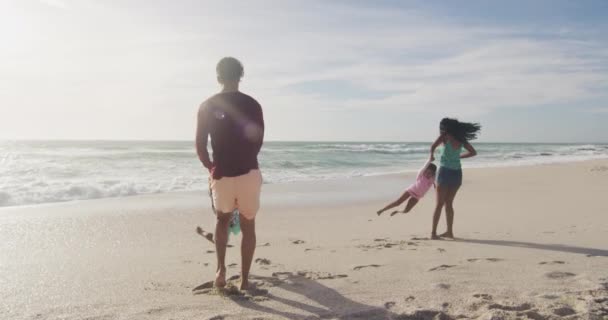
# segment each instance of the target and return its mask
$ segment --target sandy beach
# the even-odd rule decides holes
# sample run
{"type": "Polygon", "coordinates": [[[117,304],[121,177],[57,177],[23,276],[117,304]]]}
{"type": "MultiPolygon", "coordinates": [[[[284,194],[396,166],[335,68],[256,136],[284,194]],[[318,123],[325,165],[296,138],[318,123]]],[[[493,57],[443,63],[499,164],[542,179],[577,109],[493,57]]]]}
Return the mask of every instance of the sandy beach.
{"type": "MultiPolygon", "coordinates": [[[[401,193],[414,177],[410,174],[321,182],[264,185],[263,206],[257,220],[258,244],[252,274],[256,289],[243,295],[234,289],[220,292],[208,286],[215,274],[215,248],[194,232],[196,225],[211,230],[214,222],[205,193],[162,194],[0,209],[0,319],[462,319],[608,319],[608,201],[608,160],[505,168],[467,169],[456,206],[455,241],[429,241],[434,195],[429,193],[411,213],[404,215],[376,217],[375,211],[401,193]]],[[[239,276],[239,239],[231,238],[227,257],[229,277],[239,276]]],[[[442,216],[439,231],[443,233],[445,222],[442,216]]]]}

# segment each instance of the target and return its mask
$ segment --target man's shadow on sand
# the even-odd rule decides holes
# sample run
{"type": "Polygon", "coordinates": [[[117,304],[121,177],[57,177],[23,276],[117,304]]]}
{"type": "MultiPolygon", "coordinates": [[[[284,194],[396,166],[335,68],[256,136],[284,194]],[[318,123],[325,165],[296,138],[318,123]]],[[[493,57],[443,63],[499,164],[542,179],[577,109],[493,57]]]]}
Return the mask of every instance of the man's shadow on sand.
{"type": "Polygon", "coordinates": [[[471,239],[466,239],[458,238],[454,240],[458,242],[481,244],[500,246],[514,247],[535,249],[570,253],[583,254],[589,257],[598,256],[608,257],[608,250],[593,248],[580,247],[558,244],[542,244],[536,243],[515,241],[497,240],[471,239]]]}
{"type": "Polygon", "coordinates": [[[409,320],[434,319],[438,314],[441,319],[455,319],[440,311],[434,310],[419,310],[411,314],[397,314],[390,311],[391,303],[387,303],[384,308],[360,303],[347,298],[335,290],[324,285],[314,280],[309,279],[301,275],[288,272],[284,272],[272,277],[251,276],[253,280],[262,285],[268,285],[272,288],[279,288],[306,298],[316,304],[314,305],[277,296],[269,292],[263,295],[264,298],[281,303],[290,308],[303,311],[304,315],[286,311],[282,311],[260,304],[255,301],[238,295],[226,296],[243,308],[292,320],[319,319],[387,320],[409,320]]]}
{"type": "Polygon", "coordinates": [[[288,319],[315,319],[319,318],[323,319],[327,318],[346,319],[368,319],[373,320],[396,319],[397,315],[384,308],[367,305],[348,299],[335,290],[324,285],[316,281],[309,279],[304,276],[288,272],[284,272],[275,277],[267,277],[255,276],[253,279],[302,296],[316,303],[316,305],[309,304],[277,296],[269,292],[265,297],[295,309],[303,310],[307,314],[300,314],[284,311],[280,311],[270,307],[262,305],[247,299],[233,299],[237,304],[244,308],[260,312],[284,317],[288,319]]]}

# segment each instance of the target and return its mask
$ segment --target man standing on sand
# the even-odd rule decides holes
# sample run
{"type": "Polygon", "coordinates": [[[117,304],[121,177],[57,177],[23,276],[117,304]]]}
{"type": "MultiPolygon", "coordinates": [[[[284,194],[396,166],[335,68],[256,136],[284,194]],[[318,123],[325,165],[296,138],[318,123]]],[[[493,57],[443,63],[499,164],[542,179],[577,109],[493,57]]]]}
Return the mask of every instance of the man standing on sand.
{"type": "Polygon", "coordinates": [[[196,147],[199,159],[210,174],[210,185],[216,217],[215,242],[217,256],[216,287],[224,287],[226,283],[226,274],[225,257],[228,238],[228,230],[233,211],[238,208],[240,215],[240,225],[242,233],[241,252],[241,290],[248,289],[248,278],[256,245],[255,218],[259,208],[262,177],[259,168],[257,157],[263,143],[264,127],[262,108],[255,99],[239,91],[239,83],[244,74],[243,65],[236,59],[229,56],[220,60],[216,68],[218,81],[223,87],[221,92],[211,97],[201,104],[199,110],[196,137],[196,147]],[[213,159],[211,160],[206,147],[210,135],[213,159]]]}

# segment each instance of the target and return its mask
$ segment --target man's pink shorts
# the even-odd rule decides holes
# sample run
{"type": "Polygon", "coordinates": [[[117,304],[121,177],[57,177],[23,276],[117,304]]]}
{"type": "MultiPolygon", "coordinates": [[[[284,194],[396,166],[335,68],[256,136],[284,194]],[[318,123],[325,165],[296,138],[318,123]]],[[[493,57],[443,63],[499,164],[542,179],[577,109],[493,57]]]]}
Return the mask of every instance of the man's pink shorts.
{"type": "Polygon", "coordinates": [[[251,170],[249,173],[235,177],[223,177],[218,180],[212,180],[210,186],[212,194],[214,205],[217,211],[224,213],[228,213],[238,209],[242,216],[249,220],[255,218],[260,206],[260,198],[262,182],[262,176],[260,170],[251,170]]]}

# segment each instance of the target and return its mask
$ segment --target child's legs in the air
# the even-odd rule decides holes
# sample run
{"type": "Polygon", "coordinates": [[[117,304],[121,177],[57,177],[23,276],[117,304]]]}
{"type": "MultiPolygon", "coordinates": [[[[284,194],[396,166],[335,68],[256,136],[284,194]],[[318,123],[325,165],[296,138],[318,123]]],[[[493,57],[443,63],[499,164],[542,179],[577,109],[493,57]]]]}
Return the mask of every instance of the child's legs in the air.
{"type": "MultiPolygon", "coordinates": [[[[408,201],[405,208],[402,212],[403,213],[407,213],[417,204],[419,200],[412,196],[411,196],[408,201]]],[[[395,211],[391,213],[391,216],[393,216],[400,212],[401,211],[395,211]]]]}
{"type": "Polygon", "coordinates": [[[404,202],[409,198],[410,198],[410,194],[407,190],[406,192],[404,192],[402,196],[393,202],[389,204],[385,207],[377,212],[378,216],[379,215],[385,211],[398,206],[402,204],[404,202]]]}
{"type": "Polygon", "coordinates": [[[404,213],[406,213],[410,212],[413,207],[419,202],[419,200],[413,197],[411,197],[408,202],[404,210],[404,213]]]}

